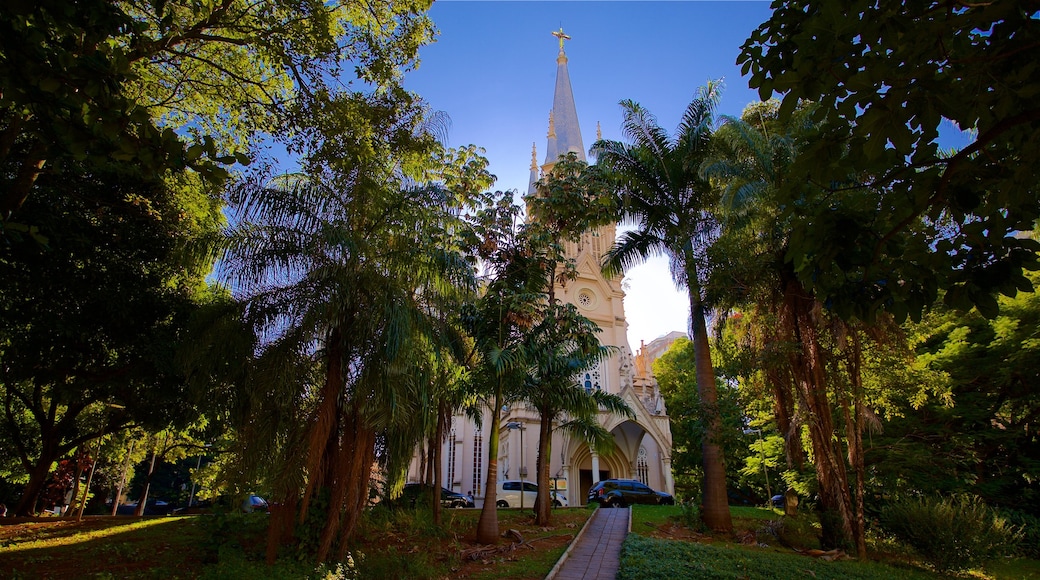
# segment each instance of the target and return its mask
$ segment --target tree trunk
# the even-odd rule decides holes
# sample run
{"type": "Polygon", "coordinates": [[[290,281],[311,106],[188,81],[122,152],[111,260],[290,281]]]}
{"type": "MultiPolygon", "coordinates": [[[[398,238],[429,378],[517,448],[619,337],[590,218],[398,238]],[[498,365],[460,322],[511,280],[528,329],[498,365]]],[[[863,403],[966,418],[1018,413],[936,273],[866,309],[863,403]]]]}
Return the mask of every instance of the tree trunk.
{"type": "Polygon", "coordinates": [[[544,409],[539,409],[540,414],[538,454],[536,460],[537,479],[538,491],[535,503],[535,524],[541,526],[549,526],[551,518],[552,494],[549,482],[551,455],[551,415],[544,409]]]}
{"type": "Polygon", "coordinates": [[[80,479],[85,470],[82,459],[84,455],[81,447],[75,454],[75,467],[73,481],[73,487],[70,500],[66,505],[63,515],[71,513],[78,506],[80,499],[79,495],[80,485],[80,479]]]}
{"type": "Polygon", "coordinates": [[[494,399],[494,405],[491,414],[488,449],[488,468],[483,507],[477,525],[476,538],[477,542],[485,544],[494,544],[498,542],[499,537],[497,513],[497,485],[498,463],[499,432],[501,420],[502,394],[503,387],[501,378],[498,383],[494,399]]]}
{"type": "Polygon", "coordinates": [[[154,469],[158,450],[153,447],[152,456],[142,494],[139,499],[138,504],[135,510],[134,516],[139,517],[143,516],[149,492],[150,486],[154,473],[154,469]]]}
{"type": "Polygon", "coordinates": [[[853,529],[853,538],[857,554],[861,559],[866,557],[864,496],[864,485],[865,473],[862,436],[864,427],[863,410],[863,390],[860,372],[861,362],[861,348],[858,331],[851,328],[851,351],[849,355],[848,371],[853,393],[853,407],[850,412],[847,396],[843,398],[843,410],[846,422],[846,437],[849,453],[849,461],[855,472],[855,497],[853,529]]]}
{"type": "Polygon", "coordinates": [[[133,452],[136,441],[132,441],[128,452],[125,458],[121,476],[112,505],[111,516],[117,515],[117,511],[121,500],[127,475],[130,459],[133,452]]]}
{"type": "Polygon", "coordinates": [[[368,496],[368,486],[375,455],[376,431],[368,425],[362,414],[360,402],[355,401],[351,410],[351,422],[354,427],[346,441],[354,445],[344,445],[343,452],[349,460],[340,485],[345,491],[342,503],[344,507],[343,519],[339,532],[339,547],[336,558],[342,561],[345,558],[349,544],[367,504],[368,496]]]}
{"type": "Polygon", "coordinates": [[[706,424],[705,435],[702,441],[702,451],[704,475],[703,490],[703,517],[705,525],[717,532],[731,532],[733,527],[727,499],[725,465],[724,453],[720,444],[722,424],[717,402],[716,378],[711,360],[710,345],[706,327],[704,308],[700,298],[700,290],[696,282],[696,272],[688,273],[688,284],[691,312],[690,334],[693,342],[697,384],[701,407],[706,424]]]}
{"type": "Polygon", "coordinates": [[[16,516],[32,516],[37,513],[38,501],[46,486],[47,479],[50,474],[50,467],[57,459],[56,453],[41,453],[38,461],[29,471],[29,480],[24,490],[21,498],[14,511],[16,516]]]}
{"type": "Polygon", "coordinates": [[[835,440],[832,410],[828,396],[826,372],[813,311],[817,305],[797,280],[791,279],[786,286],[785,307],[788,313],[788,331],[799,348],[791,354],[791,366],[794,374],[799,397],[806,412],[820,497],[819,507],[822,532],[821,541],[824,549],[852,547],[852,509],[846,465],[839,443],[835,440]]]}
{"type": "Polygon", "coordinates": [[[442,523],[441,485],[443,480],[442,451],[443,452],[442,444],[444,440],[444,432],[446,419],[445,414],[444,404],[443,402],[438,405],[438,414],[435,432],[431,447],[431,456],[432,456],[434,479],[431,492],[431,496],[434,524],[438,526],[442,523]]]}

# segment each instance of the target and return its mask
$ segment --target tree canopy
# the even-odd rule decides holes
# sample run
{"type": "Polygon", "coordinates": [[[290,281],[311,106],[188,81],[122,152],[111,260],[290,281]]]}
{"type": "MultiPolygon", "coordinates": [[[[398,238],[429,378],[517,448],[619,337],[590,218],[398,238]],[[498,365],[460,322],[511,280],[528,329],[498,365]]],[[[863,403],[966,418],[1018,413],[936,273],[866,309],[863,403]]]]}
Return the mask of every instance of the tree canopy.
{"type": "Polygon", "coordinates": [[[1031,3],[1002,2],[972,3],[936,0],[835,3],[812,0],[773,3],[773,15],[748,38],[737,61],[765,100],[774,94],[782,95],[781,118],[792,113],[801,99],[819,103],[813,117],[821,129],[807,142],[796,164],[794,183],[811,182],[829,194],[833,202],[806,208],[791,197],[782,207],[792,218],[792,242],[787,258],[795,264],[802,282],[845,316],[871,317],[880,310],[917,317],[945,290],[945,302],[963,309],[974,305],[989,316],[996,313],[995,293],[1012,294],[1032,287],[1021,271],[1038,268],[1037,243],[1012,234],[1031,229],[1040,212],[1037,132],[1040,128],[1040,112],[1035,97],[1040,91],[1034,50],[1040,37],[1040,22],[1031,3]],[[940,149],[940,131],[970,130],[970,143],[956,152],[940,149]],[[924,243],[907,244],[901,235],[910,230],[924,243]]]}

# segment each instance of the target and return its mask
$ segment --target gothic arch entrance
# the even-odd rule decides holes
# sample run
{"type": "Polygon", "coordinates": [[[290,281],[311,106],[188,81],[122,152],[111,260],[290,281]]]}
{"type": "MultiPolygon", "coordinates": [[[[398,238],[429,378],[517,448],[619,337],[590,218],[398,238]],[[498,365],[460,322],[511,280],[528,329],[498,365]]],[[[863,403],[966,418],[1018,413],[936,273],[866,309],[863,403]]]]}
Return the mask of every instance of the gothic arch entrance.
{"type": "Polygon", "coordinates": [[[662,471],[661,448],[651,433],[634,420],[624,420],[613,427],[610,431],[614,437],[615,447],[611,453],[594,458],[591,450],[587,444],[576,441],[572,443],[570,479],[571,483],[568,498],[570,505],[585,505],[588,491],[596,481],[613,478],[624,479],[640,479],[656,489],[666,489],[666,479],[662,471]],[[593,468],[598,463],[599,477],[594,477],[593,468]]]}

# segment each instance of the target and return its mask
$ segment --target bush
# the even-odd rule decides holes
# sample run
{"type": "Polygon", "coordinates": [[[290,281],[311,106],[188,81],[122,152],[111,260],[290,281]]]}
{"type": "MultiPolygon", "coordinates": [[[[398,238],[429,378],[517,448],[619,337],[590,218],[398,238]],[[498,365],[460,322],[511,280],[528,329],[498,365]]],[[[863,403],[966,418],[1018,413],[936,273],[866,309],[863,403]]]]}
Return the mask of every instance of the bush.
{"type": "Polygon", "coordinates": [[[901,499],[894,501],[881,510],[881,527],[912,548],[938,571],[965,570],[986,561],[1013,554],[1016,547],[1022,536],[1022,531],[996,515],[980,498],[973,496],[962,496],[950,498],[939,498],[933,497],[901,499]]]}

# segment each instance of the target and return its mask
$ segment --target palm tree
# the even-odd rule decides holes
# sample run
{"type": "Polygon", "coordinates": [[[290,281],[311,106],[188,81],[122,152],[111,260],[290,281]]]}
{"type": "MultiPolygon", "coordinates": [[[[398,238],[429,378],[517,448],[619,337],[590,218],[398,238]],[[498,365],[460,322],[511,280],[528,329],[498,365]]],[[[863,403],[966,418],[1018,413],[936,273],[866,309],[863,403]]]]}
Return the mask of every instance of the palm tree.
{"type": "MultiPolygon", "coordinates": [[[[323,561],[337,543],[341,556],[368,499],[368,481],[378,439],[384,431],[421,434],[423,430],[410,425],[431,416],[420,408],[425,398],[416,384],[429,375],[421,372],[416,341],[438,342],[438,323],[430,314],[445,308],[446,295],[472,284],[472,268],[458,255],[444,251],[439,234],[444,196],[433,187],[378,190],[343,195],[323,183],[303,182],[287,187],[246,187],[243,195],[256,209],[238,225],[235,248],[226,264],[237,275],[235,287],[252,291],[247,295],[251,319],[270,337],[261,354],[253,392],[263,400],[258,405],[292,421],[305,416],[305,425],[286,425],[304,433],[288,434],[264,426],[254,415],[248,421],[263,441],[295,443],[285,456],[283,500],[293,504],[302,485],[301,521],[319,496],[328,503],[317,555],[323,561]],[[300,401],[305,410],[278,411],[281,404],[300,401]]],[[[416,441],[401,443],[410,452],[416,441]]]]}
{"type": "Polygon", "coordinates": [[[518,391],[526,376],[529,363],[529,336],[541,315],[545,303],[543,291],[546,277],[544,262],[530,248],[530,240],[517,225],[518,208],[512,204],[512,195],[504,195],[494,204],[479,212],[476,220],[477,252],[487,270],[481,297],[463,311],[464,326],[472,338],[473,382],[490,409],[489,425],[487,475],[483,508],[477,524],[477,542],[492,543],[498,541],[497,497],[498,453],[501,410],[510,393],[518,391]]]}
{"type": "Polygon", "coordinates": [[[613,436],[598,423],[599,409],[633,418],[634,414],[621,397],[599,390],[586,391],[575,378],[615,353],[616,349],[600,344],[596,335],[600,330],[597,324],[580,314],[573,304],[551,304],[542,319],[531,333],[529,353],[531,357],[528,374],[520,398],[533,406],[540,415],[538,452],[536,464],[538,492],[534,508],[536,525],[549,526],[551,516],[549,486],[550,445],[554,423],[561,423],[558,427],[591,442],[604,455],[614,447],[613,436]]]}
{"type": "Polygon", "coordinates": [[[719,441],[721,423],[717,408],[716,378],[712,365],[706,322],[707,306],[702,285],[703,245],[715,227],[710,211],[714,204],[713,191],[708,180],[700,176],[699,171],[709,152],[715,112],[720,94],[720,82],[708,82],[688,106],[675,136],[671,138],[649,111],[631,100],[622,101],[624,136],[632,143],[604,140],[596,142],[590,150],[600,165],[613,174],[617,182],[619,206],[626,220],[635,224],[637,229],[625,233],[604,256],[604,272],[613,275],[654,255],[668,255],[674,282],[689,291],[690,313],[689,333],[695,349],[698,393],[705,412],[706,432],[702,444],[704,479],[703,493],[704,521],[712,530],[727,531],[733,529],[727,501],[724,457],[719,441]]]}

